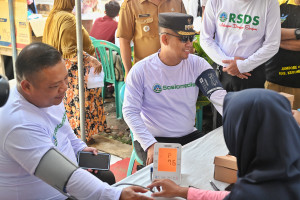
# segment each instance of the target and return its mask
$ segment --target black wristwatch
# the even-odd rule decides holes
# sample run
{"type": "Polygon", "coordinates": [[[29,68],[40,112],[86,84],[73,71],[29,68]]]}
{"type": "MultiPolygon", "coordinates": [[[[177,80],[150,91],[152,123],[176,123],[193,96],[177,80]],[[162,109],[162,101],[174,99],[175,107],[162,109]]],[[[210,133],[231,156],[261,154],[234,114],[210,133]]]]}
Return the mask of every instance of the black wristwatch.
{"type": "Polygon", "coordinates": [[[295,35],[297,40],[299,40],[300,38],[300,28],[296,28],[298,29],[295,29],[295,35]]]}

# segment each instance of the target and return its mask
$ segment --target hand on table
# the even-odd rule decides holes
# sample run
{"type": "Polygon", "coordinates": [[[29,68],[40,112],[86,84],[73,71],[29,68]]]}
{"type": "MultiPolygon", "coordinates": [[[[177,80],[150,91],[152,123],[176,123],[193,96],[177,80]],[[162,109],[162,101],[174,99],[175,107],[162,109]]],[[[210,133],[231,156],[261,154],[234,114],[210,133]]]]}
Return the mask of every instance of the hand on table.
{"type": "Polygon", "coordinates": [[[187,198],[188,188],[186,187],[181,187],[174,182],[168,179],[164,179],[158,180],[159,179],[155,180],[146,188],[150,188],[151,190],[155,187],[157,188],[158,192],[153,193],[152,196],[153,197],[167,197],[169,198],[174,197],[178,197],[187,198]]]}
{"type": "Polygon", "coordinates": [[[153,200],[153,198],[144,196],[145,195],[137,194],[140,193],[144,193],[148,192],[148,190],[137,186],[132,186],[130,187],[124,188],[122,191],[120,198],[120,200],[153,200]]]}
{"type": "MultiPolygon", "coordinates": [[[[97,149],[93,147],[86,147],[81,151],[87,152],[91,152],[95,155],[99,154],[98,153],[98,149],[97,149]]],[[[88,172],[89,170],[89,172],[97,174],[98,172],[98,170],[87,169],[88,172]]]]}

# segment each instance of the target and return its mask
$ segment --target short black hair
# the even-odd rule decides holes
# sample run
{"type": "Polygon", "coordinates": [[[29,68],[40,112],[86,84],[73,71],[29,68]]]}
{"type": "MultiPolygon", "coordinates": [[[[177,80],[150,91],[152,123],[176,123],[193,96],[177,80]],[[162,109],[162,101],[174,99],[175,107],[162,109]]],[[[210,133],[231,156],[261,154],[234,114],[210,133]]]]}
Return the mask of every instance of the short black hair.
{"type": "Polygon", "coordinates": [[[37,72],[41,71],[41,70],[49,67],[54,66],[61,61],[62,61],[62,57],[60,53],[53,47],[44,43],[38,42],[36,43],[32,43],[28,45],[22,50],[17,58],[16,63],[16,68],[17,82],[20,83],[21,81],[25,79],[29,79],[37,72]]]}
{"type": "Polygon", "coordinates": [[[105,7],[106,15],[112,18],[116,17],[119,13],[120,9],[120,5],[117,1],[113,0],[109,1],[109,2],[105,4],[105,7]]]}

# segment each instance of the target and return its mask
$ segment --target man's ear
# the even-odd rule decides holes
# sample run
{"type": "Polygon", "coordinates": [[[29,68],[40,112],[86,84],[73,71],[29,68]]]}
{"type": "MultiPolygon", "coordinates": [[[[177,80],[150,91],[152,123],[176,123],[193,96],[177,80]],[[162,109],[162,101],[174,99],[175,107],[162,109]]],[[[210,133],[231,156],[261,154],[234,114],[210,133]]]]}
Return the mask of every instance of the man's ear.
{"type": "Polygon", "coordinates": [[[165,34],[161,35],[162,44],[163,43],[166,47],[168,45],[169,41],[169,40],[166,34],[165,34]]]}
{"type": "Polygon", "coordinates": [[[32,85],[29,81],[26,80],[22,80],[20,84],[21,87],[24,93],[29,94],[30,94],[31,91],[33,86],[32,85]]]}

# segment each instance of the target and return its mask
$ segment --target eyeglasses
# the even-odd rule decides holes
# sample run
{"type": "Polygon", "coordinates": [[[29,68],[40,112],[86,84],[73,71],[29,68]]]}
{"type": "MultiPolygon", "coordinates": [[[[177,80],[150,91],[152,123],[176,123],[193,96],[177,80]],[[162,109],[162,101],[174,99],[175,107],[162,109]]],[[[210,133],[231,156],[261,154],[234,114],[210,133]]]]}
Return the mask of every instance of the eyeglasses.
{"type": "Polygon", "coordinates": [[[188,40],[191,42],[195,41],[195,35],[181,35],[177,36],[179,35],[174,35],[170,33],[164,32],[160,33],[159,35],[165,34],[173,36],[179,38],[180,41],[184,43],[188,42],[188,40]]]}

